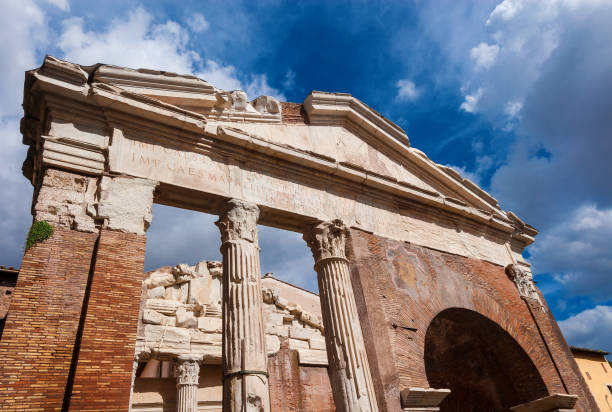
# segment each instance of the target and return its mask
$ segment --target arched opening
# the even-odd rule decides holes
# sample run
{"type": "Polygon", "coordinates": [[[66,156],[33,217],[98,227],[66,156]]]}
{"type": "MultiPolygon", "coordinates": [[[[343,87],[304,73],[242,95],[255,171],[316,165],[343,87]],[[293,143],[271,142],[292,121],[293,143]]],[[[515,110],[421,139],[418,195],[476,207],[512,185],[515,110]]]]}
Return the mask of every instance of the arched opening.
{"type": "Polygon", "coordinates": [[[547,389],[536,367],[522,348],[507,332],[494,322],[479,313],[467,309],[454,308],[441,311],[432,321],[427,331],[425,341],[425,365],[427,378],[432,388],[448,388],[452,392],[441,404],[441,412],[463,412],[510,411],[510,407],[548,395],[547,389]]]}

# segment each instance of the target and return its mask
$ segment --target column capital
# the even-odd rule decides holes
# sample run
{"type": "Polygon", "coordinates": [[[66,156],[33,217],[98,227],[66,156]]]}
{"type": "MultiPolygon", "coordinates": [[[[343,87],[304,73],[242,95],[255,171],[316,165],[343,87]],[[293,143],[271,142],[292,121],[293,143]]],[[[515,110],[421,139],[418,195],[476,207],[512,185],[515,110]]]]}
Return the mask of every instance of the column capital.
{"type": "Polygon", "coordinates": [[[532,299],[540,304],[540,306],[543,306],[538,293],[532,274],[529,272],[520,268],[517,264],[510,264],[505,267],[505,272],[508,277],[516,286],[520,296],[524,298],[532,299]]]}
{"type": "Polygon", "coordinates": [[[192,355],[180,355],[177,359],[177,386],[184,385],[198,385],[199,379],[199,362],[202,358],[192,355]]]}
{"type": "Polygon", "coordinates": [[[230,241],[237,241],[244,240],[256,244],[258,243],[257,224],[260,212],[258,206],[252,203],[236,199],[231,199],[225,203],[219,218],[216,224],[219,228],[221,233],[222,243],[230,241]]]}
{"type": "Polygon", "coordinates": [[[330,258],[337,258],[346,259],[345,250],[346,236],[348,230],[344,223],[339,218],[334,220],[320,223],[313,227],[309,232],[304,234],[303,238],[307,243],[310,248],[316,263],[322,260],[330,258]]]}

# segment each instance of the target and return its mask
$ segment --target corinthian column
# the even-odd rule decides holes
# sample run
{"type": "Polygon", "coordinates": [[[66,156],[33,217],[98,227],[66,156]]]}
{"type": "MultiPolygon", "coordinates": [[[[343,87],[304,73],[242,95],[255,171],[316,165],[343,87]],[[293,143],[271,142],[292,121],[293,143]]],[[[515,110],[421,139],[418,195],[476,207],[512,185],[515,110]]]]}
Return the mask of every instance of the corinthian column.
{"type": "Polygon", "coordinates": [[[259,217],[259,210],[256,205],[234,199],[227,202],[217,224],[221,232],[222,242],[221,250],[223,258],[223,336],[222,357],[224,381],[223,388],[223,412],[269,412],[270,406],[268,383],[267,364],[262,306],[261,278],[257,229],[256,225],[259,217]]]}
{"type": "Polygon", "coordinates": [[[178,357],[177,380],[177,401],[176,403],[178,412],[197,412],[197,393],[199,378],[199,358],[191,355],[182,355],[178,357]]]}
{"type": "Polygon", "coordinates": [[[325,338],[328,357],[328,367],[335,405],[338,412],[373,412],[378,410],[362,334],[348,268],[348,261],[345,255],[346,227],[341,220],[322,223],[314,227],[311,232],[303,235],[312,252],[315,260],[314,267],[318,275],[319,290],[325,331],[325,338]]]}

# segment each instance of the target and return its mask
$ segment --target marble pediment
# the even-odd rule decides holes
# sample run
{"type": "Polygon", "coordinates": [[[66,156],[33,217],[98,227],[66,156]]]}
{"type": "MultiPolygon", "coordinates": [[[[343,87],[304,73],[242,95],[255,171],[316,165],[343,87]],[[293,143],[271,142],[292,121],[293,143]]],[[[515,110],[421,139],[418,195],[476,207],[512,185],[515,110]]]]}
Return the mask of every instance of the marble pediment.
{"type": "MultiPolygon", "coordinates": [[[[404,232],[411,230],[412,220],[401,228],[393,226],[391,213],[415,207],[443,213],[479,227],[473,234],[488,232],[500,242],[506,237],[517,244],[512,248],[519,257],[521,248],[532,242],[537,231],[512,213],[503,211],[495,198],[449,167],[435,163],[421,151],[411,146],[409,138],[400,127],[351,95],[343,93],[311,92],[302,103],[284,103],[271,96],[248,97],[242,90],[223,91],[204,80],[193,76],[143,69],[137,70],[102,64],[83,66],[47,56],[41,68],[27,72],[24,101],[25,116],[22,122],[24,141],[32,149],[23,171],[32,180],[40,163],[92,174],[114,173],[131,175],[217,195],[249,198],[259,204],[317,219],[329,218],[338,207],[347,207],[346,216],[357,216],[359,210],[374,207],[388,214],[382,234],[398,238],[410,238],[404,232]],[[283,182],[285,172],[295,177],[283,182]],[[205,187],[201,186],[202,179],[207,179],[205,187]]],[[[368,229],[379,224],[369,211],[349,224],[368,229]]]]}

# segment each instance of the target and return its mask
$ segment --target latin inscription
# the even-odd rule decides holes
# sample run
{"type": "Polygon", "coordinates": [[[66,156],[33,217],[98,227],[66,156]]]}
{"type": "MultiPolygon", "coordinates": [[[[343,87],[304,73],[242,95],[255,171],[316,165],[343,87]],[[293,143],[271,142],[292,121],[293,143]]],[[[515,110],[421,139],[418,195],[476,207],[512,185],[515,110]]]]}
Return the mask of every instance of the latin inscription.
{"type": "Polygon", "coordinates": [[[228,195],[229,187],[232,181],[228,166],[212,159],[204,154],[181,150],[152,144],[130,139],[123,139],[121,154],[121,171],[150,179],[186,187],[228,195]]]}

